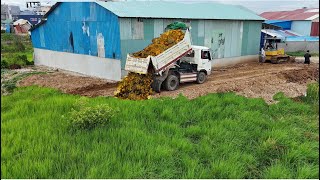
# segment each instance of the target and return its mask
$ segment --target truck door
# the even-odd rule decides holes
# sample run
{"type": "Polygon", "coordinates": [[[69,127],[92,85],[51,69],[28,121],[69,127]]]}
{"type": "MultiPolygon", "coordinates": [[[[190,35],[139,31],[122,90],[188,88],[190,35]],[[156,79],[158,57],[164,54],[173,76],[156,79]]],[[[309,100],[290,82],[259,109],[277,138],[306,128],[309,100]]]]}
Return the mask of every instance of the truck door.
{"type": "Polygon", "coordinates": [[[205,70],[207,71],[207,75],[210,75],[211,71],[211,60],[212,58],[209,50],[201,50],[201,61],[198,66],[198,70],[197,68],[198,71],[205,70]]]}

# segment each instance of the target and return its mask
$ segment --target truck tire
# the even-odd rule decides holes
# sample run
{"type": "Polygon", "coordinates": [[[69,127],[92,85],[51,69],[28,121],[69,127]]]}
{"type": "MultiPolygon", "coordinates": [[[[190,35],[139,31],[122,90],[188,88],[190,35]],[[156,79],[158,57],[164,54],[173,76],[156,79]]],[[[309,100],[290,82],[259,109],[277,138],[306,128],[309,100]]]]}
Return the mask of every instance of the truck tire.
{"type": "Polygon", "coordinates": [[[199,72],[197,78],[197,83],[200,84],[204,83],[206,79],[206,73],[204,72],[199,72]]]}
{"type": "Polygon", "coordinates": [[[162,82],[158,80],[154,80],[152,84],[151,85],[152,88],[155,92],[160,93],[161,91],[161,86],[162,82]]]}
{"type": "Polygon", "coordinates": [[[171,91],[176,90],[179,84],[179,80],[177,76],[173,75],[169,75],[165,81],[165,86],[166,90],[171,91]]]}

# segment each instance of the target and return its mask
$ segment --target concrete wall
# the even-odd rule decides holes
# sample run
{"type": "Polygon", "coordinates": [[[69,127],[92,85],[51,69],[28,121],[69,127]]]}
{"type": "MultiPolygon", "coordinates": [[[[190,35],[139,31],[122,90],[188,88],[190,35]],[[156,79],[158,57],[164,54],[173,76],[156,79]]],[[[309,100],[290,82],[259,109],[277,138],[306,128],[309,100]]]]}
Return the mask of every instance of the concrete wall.
{"type": "Polygon", "coordinates": [[[42,49],[34,48],[34,57],[35,65],[42,65],[50,67],[62,69],[79,73],[90,76],[107,79],[111,80],[115,80],[117,81],[121,79],[121,62],[118,60],[98,57],[87,55],[77,54],[65,52],[61,52],[42,49]]]}
{"type": "Polygon", "coordinates": [[[312,21],[304,20],[306,21],[292,21],[291,28],[291,30],[300,34],[304,36],[310,36],[311,29],[311,25],[312,21]]]}
{"type": "Polygon", "coordinates": [[[312,53],[319,53],[319,41],[289,41],[285,43],[280,43],[278,44],[278,48],[284,48],[285,52],[289,52],[304,51],[308,50],[312,53]]]}
{"type": "Polygon", "coordinates": [[[230,66],[234,66],[234,65],[243,63],[252,62],[258,62],[258,55],[249,55],[245,56],[233,57],[217,59],[212,60],[212,67],[213,69],[218,68],[230,66]]]}

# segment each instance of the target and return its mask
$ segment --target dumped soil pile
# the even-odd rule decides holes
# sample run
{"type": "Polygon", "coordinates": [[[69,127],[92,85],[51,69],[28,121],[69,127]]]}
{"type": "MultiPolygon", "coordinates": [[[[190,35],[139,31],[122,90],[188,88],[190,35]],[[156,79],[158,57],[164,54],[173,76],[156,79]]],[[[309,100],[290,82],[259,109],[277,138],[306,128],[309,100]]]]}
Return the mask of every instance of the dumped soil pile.
{"type": "Polygon", "coordinates": [[[283,71],[283,75],[287,80],[287,82],[300,83],[305,83],[311,80],[319,81],[319,70],[314,68],[308,68],[310,69],[302,70],[292,70],[284,72],[283,71]]]}
{"type": "Polygon", "coordinates": [[[151,97],[152,93],[151,85],[152,81],[152,76],[151,74],[147,74],[147,75],[130,72],[119,84],[118,87],[117,92],[115,92],[115,96],[122,99],[139,100],[147,99],[151,97]]]}
{"type": "MultiPolygon", "coordinates": [[[[152,94],[152,90],[151,86],[152,80],[152,74],[142,75],[144,74],[139,74],[131,72],[119,83],[116,93],[115,91],[115,96],[122,99],[141,100],[150,98],[152,94]]],[[[159,37],[152,40],[152,44],[148,45],[147,47],[140,51],[132,54],[135,58],[145,58],[149,56],[156,56],[168,49],[176,44],[184,38],[184,32],[180,30],[168,30],[159,37]]]]}
{"type": "Polygon", "coordinates": [[[140,51],[136,52],[132,54],[134,57],[141,58],[145,58],[149,56],[149,55],[154,56],[156,56],[168,49],[176,44],[184,38],[184,32],[180,30],[169,30],[164,33],[159,36],[161,37],[155,38],[152,40],[152,44],[148,45],[147,47],[140,51]]]}

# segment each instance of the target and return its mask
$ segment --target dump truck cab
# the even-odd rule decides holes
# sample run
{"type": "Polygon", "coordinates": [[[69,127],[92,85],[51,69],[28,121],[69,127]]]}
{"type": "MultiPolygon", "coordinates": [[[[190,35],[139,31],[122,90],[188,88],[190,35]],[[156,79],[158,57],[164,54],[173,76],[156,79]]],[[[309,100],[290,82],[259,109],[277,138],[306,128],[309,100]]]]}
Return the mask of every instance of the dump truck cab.
{"type": "Polygon", "coordinates": [[[275,37],[271,37],[265,39],[263,50],[264,50],[264,54],[262,54],[261,53],[260,58],[262,62],[269,61],[272,63],[276,63],[288,61],[290,58],[290,56],[286,55],[283,48],[278,48],[278,44],[282,42],[282,39],[275,37]]]}
{"type": "Polygon", "coordinates": [[[211,61],[213,56],[211,51],[208,47],[202,46],[194,46],[193,44],[192,49],[187,55],[182,57],[180,61],[180,63],[186,62],[191,64],[195,64],[196,65],[196,69],[193,70],[199,71],[203,71],[208,75],[212,74],[211,73],[211,61]]]}
{"type": "Polygon", "coordinates": [[[186,54],[182,56],[174,63],[170,64],[170,66],[164,71],[162,75],[154,77],[153,90],[157,92],[160,92],[161,87],[169,91],[172,91],[178,88],[179,84],[189,82],[196,82],[199,84],[205,83],[207,76],[211,74],[211,66],[212,55],[211,51],[208,47],[200,46],[190,46],[192,47],[186,54]]]}

